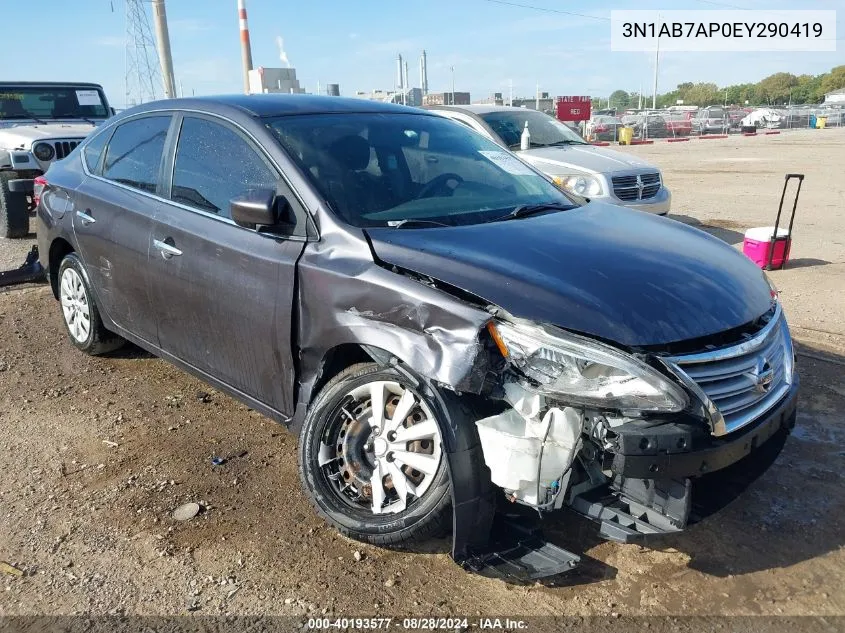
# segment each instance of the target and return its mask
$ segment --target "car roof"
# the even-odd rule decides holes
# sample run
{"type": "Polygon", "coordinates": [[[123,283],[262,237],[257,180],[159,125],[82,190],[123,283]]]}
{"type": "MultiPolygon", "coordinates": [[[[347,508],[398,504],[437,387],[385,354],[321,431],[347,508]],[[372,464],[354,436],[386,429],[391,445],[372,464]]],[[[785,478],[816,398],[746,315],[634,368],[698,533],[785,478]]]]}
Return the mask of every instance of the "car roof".
{"type": "Polygon", "coordinates": [[[138,113],[146,111],[169,109],[179,110],[190,109],[217,111],[221,109],[235,109],[254,117],[262,117],[309,114],[344,113],[400,113],[427,114],[420,109],[362,99],[299,94],[270,93],[270,94],[240,94],[197,97],[163,100],[151,102],[127,110],[126,113],[138,113]]]}
{"type": "Polygon", "coordinates": [[[102,85],[88,82],[56,82],[10,81],[0,81],[0,87],[20,86],[25,87],[85,87],[102,89],[102,85]]]}
{"type": "Polygon", "coordinates": [[[464,105],[457,106],[445,105],[427,106],[426,109],[433,110],[464,112],[479,115],[495,112],[506,112],[510,111],[519,112],[537,112],[544,114],[542,111],[538,111],[531,108],[527,108],[504,106],[476,104],[464,105]]]}

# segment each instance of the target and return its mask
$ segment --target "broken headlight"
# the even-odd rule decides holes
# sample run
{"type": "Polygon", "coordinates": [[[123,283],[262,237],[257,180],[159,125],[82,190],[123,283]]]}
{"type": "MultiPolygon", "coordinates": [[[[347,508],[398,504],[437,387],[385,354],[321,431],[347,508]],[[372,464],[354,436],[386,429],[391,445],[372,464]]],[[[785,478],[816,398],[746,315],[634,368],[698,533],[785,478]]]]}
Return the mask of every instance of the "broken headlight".
{"type": "Polygon", "coordinates": [[[606,410],[610,409],[631,412],[678,412],[686,408],[688,400],[684,391],[669,379],[639,360],[610,346],[582,337],[562,332],[554,335],[539,326],[498,321],[491,325],[491,331],[500,350],[515,369],[531,380],[538,392],[558,397],[567,402],[606,410]]]}

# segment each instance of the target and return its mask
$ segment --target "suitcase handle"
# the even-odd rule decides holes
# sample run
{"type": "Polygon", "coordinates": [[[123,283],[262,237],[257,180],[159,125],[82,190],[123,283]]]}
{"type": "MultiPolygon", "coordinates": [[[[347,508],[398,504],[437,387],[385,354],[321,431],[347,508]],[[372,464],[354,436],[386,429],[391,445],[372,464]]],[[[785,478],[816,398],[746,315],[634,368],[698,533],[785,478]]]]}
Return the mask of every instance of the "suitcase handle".
{"type": "MultiPolygon", "coordinates": [[[[790,241],[798,200],[805,175],[803,174],[789,173],[785,175],[784,184],[771,242],[766,270],[771,272],[774,253],[774,245],[779,241],[790,241]],[[791,179],[798,179],[798,186],[796,191],[786,237],[778,237],[778,231],[788,184],[791,179]]],[[[781,269],[785,268],[786,262],[785,258],[780,267],[781,269]]]]}

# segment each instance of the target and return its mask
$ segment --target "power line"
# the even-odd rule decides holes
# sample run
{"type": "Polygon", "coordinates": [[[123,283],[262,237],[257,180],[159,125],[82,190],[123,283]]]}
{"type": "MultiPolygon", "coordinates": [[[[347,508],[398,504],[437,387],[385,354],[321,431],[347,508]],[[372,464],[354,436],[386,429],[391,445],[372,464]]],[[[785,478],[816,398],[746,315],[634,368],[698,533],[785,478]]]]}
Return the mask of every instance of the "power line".
{"type": "Polygon", "coordinates": [[[484,1],[497,4],[529,9],[537,11],[567,15],[605,21],[610,21],[610,17],[592,15],[544,7],[541,7],[502,0],[484,0],[484,1]]]}

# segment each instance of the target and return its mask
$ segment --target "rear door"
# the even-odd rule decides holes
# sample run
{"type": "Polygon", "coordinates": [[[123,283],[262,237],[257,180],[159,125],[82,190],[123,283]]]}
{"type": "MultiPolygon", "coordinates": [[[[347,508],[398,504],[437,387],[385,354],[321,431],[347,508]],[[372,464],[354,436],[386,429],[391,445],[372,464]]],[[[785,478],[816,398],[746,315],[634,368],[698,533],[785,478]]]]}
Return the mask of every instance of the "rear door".
{"type": "Polygon", "coordinates": [[[149,275],[148,256],[155,212],[159,204],[154,196],[161,188],[163,152],[172,118],[168,113],[157,113],[127,120],[116,127],[104,147],[99,144],[99,138],[84,150],[83,157],[90,175],[76,191],[73,197],[73,226],[76,240],[102,311],[118,326],[151,343],[156,344],[156,324],[151,311],[148,290],[149,275]]]}
{"type": "Polygon", "coordinates": [[[229,201],[255,188],[274,188],[294,206],[300,204],[281,181],[281,176],[264,151],[236,125],[216,117],[188,114],[177,123],[180,129],[174,152],[168,160],[169,202],[163,202],[155,223],[150,261],[152,302],[155,308],[161,348],[197,369],[288,416],[293,412],[293,364],[291,344],[295,267],[305,242],[304,210],[299,206],[296,216],[304,220],[290,236],[274,236],[236,225],[231,218],[229,201]]]}

